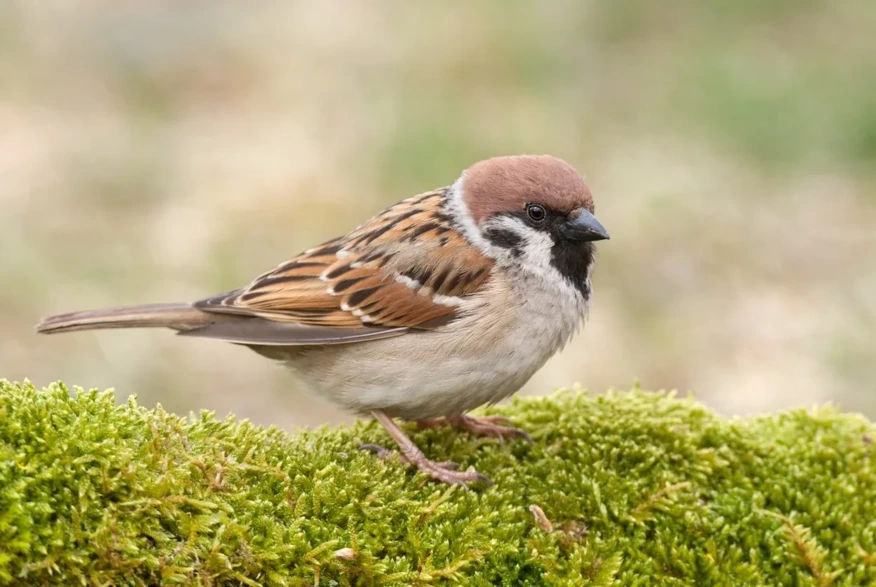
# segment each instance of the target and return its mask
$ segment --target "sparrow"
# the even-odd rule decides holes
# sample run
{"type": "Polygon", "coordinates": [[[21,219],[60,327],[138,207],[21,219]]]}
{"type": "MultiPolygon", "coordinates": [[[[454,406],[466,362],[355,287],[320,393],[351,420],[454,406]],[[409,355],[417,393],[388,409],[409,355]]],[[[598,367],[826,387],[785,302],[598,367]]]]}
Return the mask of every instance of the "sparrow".
{"type": "MultiPolygon", "coordinates": [[[[610,236],[594,215],[593,196],[581,175],[569,163],[549,155],[493,157],[470,166],[452,185],[405,199],[387,208],[347,234],[307,250],[262,275],[243,287],[190,303],[165,303],[69,313],[43,318],[36,330],[44,334],[106,328],[167,327],[182,336],[221,340],[245,346],[266,357],[284,362],[306,388],[354,413],[373,416],[398,444],[403,460],[438,481],[466,486],[490,481],[472,468],[463,471],[454,463],[429,460],[393,419],[416,421],[421,427],[446,426],[500,439],[529,437],[504,418],[470,416],[467,411],[511,396],[572,338],[583,324],[590,299],[596,242],[610,236]]],[[[384,457],[390,451],[368,445],[384,457]]]]}

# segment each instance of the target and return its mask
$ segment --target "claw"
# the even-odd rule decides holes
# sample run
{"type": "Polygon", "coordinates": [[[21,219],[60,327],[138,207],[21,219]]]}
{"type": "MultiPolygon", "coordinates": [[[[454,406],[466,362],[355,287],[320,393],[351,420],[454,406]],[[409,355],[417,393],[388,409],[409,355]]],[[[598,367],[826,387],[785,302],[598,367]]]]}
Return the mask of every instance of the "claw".
{"type": "Polygon", "coordinates": [[[375,444],[363,444],[358,448],[374,452],[378,458],[385,459],[395,455],[399,456],[402,462],[415,467],[431,477],[445,483],[459,485],[466,487],[471,484],[491,486],[492,482],[489,478],[470,467],[464,471],[459,471],[458,463],[451,461],[434,461],[427,459],[423,456],[413,458],[393,452],[375,444]]]}
{"type": "Polygon", "coordinates": [[[434,462],[427,459],[423,459],[415,463],[411,463],[420,470],[433,478],[445,483],[459,485],[468,488],[469,484],[473,484],[491,486],[492,482],[488,477],[478,472],[471,467],[464,471],[454,470],[459,466],[454,463],[452,469],[446,467],[447,463],[434,462]]]}
{"type": "Polygon", "coordinates": [[[535,444],[532,439],[525,431],[506,425],[512,423],[509,419],[502,416],[489,416],[479,417],[464,415],[450,418],[439,418],[417,421],[419,428],[430,428],[444,426],[451,426],[457,429],[464,430],[476,435],[498,438],[499,442],[504,442],[505,438],[519,438],[530,444],[535,444]]]}
{"type": "Polygon", "coordinates": [[[403,463],[414,466],[431,477],[446,483],[460,485],[467,487],[469,483],[475,483],[481,485],[491,486],[492,482],[489,478],[470,467],[465,471],[458,471],[459,464],[452,461],[432,461],[422,456],[418,458],[415,454],[413,459],[405,455],[394,452],[376,444],[367,443],[360,445],[358,449],[372,451],[379,459],[387,459],[397,455],[403,463]]]}

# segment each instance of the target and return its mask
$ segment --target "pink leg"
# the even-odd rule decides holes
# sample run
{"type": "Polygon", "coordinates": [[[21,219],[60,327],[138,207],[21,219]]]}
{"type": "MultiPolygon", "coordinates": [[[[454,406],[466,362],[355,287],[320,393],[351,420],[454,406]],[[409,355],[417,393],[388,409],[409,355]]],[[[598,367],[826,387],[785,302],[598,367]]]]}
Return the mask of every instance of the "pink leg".
{"type": "MultiPolygon", "coordinates": [[[[372,414],[378,422],[380,422],[397,443],[401,451],[404,461],[416,467],[428,475],[444,483],[466,486],[470,483],[492,484],[489,478],[471,469],[464,471],[457,471],[458,464],[451,462],[438,462],[427,459],[424,454],[398,426],[391,418],[381,411],[375,409],[372,414]]],[[[385,456],[389,451],[375,445],[365,445],[361,448],[373,450],[380,456],[385,456]]]]}
{"type": "Polygon", "coordinates": [[[501,443],[506,438],[520,438],[531,444],[533,442],[531,438],[525,431],[509,426],[510,420],[501,416],[487,416],[479,417],[462,415],[449,418],[439,418],[428,420],[418,420],[418,425],[422,428],[449,426],[457,429],[464,430],[476,435],[497,438],[501,443]]]}

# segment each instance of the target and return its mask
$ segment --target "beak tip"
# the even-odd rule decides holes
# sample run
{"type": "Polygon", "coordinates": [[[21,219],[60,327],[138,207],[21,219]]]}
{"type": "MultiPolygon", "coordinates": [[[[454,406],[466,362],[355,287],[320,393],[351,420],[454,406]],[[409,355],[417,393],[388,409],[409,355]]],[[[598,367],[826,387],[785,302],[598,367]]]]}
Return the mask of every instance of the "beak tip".
{"type": "Polygon", "coordinates": [[[586,210],[582,210],[580,214],[571,222],[573,231],[578,234],[580,239],[591,241],[606,240],[610,240],[610,236],[608,232],[601,223],[597,220],[593,214],[586,210]]]}

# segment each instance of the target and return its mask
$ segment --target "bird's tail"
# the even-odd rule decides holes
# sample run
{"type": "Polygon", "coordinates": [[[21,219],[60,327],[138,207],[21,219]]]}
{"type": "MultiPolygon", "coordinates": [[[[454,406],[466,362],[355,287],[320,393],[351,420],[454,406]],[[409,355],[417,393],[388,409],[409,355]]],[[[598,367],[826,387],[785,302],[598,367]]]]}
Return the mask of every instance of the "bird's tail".
{"type": "Polygon", "coordinates": [[[44,318],[36,327],[37,332],[47,334],[96,329],[118,328],[165,327],[182,331],[201,327],[216,321],[216,317],[201,311],[186,303],[165,303],[67,313],[44,318]]]}

